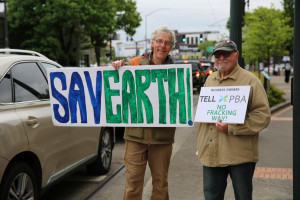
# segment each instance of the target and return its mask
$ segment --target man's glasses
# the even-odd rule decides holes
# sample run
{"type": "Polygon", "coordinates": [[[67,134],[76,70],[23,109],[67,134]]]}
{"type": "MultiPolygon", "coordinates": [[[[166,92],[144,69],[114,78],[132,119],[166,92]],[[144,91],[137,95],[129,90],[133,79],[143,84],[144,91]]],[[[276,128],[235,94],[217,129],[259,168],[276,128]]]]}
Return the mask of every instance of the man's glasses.
{"type": "Polygon", "coordinates": [[[165,44],[165,46],[167,46],[171,47],[172,46],[172,42],[166,41],[164,41],[159,39],[154,41],[159,45],[161,45],[165,44]]]}
{"type": "Polygon", "coordinates": [[[232,51],[227,51],[219,52],[219,51],[214,54],[215,58],[220,58],[221,56],[222,54],[224,58],[228,58],[231,54],[232,51]]]}

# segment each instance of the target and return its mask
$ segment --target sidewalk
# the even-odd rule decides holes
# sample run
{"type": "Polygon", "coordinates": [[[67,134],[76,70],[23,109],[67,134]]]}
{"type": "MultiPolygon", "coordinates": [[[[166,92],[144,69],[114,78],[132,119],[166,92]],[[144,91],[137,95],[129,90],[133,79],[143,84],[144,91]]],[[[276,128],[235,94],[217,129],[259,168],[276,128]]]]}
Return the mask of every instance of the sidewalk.
{"type": "MultiPolygon", "coordinates": [[[[272,76],[271,83],[277,86],[277,88],[286,92],[284,96],[285,102],[272,108],[272,119],[268,128],[261,132],[259,145],[260,151],[260,159],[256,167],[253,182],[254,189],[253,196],[253,200],[288,200],[293,199],[292,158],[292,110],[290,106],[290,88],[291,84],[285,84],[283,76],[272,76]],[[284,112],[274,112],[279,110],[285,106],[284,112]]],[[[169,173],[169,190],[170,200],[204,200],[202,178],[202,166],[196,154],[197,149],[195,139],[199,123],[192,128],[177,128],[176,133],[175,140],[169,173]]],[[[122,200],[125,183],[125,170],[123,170],[113,183],[105,190],[100,193],[95,197],[90,199],[103,200],[122,200]]],[[[144,186],[143,200],[149,200],[151,195],[152,187],[151,179],[149,169],[147,168],[145,177],[144,186]]],[[[234,195],[230,178],[228,178],[228,184],[225,196],[225,200],[234,200],[234,195]]],[[[196,107],[197,97],[194,97],[194,104],[196,107]]]]}

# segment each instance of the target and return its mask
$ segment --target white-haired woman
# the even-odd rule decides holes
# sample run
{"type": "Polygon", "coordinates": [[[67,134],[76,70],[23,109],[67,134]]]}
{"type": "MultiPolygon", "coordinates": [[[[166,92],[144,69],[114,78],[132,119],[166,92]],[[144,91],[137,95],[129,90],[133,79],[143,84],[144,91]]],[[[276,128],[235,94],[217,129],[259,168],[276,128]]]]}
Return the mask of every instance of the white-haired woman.
{"type": "MultiPolygon", "coordinates": [[[[142,200],[144,177],[147,161],[151,171],[153,187],[151,199],[155,199],[165,200],[169,199],[168,190],[168,173],[171,155],[172,155],[172,144],[174,143],[175,127],[169,127],[145,128],[141,127],[126,127],[124,136],[125,142],[124,162],[126,169],[126,183],[124,195],[124,200],[142,200]]],[[[151,52],[145,53],[141,56],[133,58],[129,61],[129,65],[152,65],[173,64],[172,59],[169,53],[174,45],[176,40],[174,31],[170,30],[167,26],[160,26],[151,34],[151,52]]],[[[124,65],[124,60],[111,63],[117,69],[124,65]]]]}

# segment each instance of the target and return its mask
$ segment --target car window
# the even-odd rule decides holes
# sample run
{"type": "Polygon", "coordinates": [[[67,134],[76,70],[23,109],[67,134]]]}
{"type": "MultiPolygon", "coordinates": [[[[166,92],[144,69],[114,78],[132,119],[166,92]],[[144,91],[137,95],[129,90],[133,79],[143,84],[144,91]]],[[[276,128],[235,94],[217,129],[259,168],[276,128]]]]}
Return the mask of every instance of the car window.
{"type": "Polygon", "coordinates": [[[10,72],[8,72],[3,78],[0,83],[0,102],[5,103],[12,103],[12,94],[11,79],[10,72]]]}
{"type": "Polygon", "coordinates": [[[49,99],[49,92],[47,82],[45,77],[37,64],[38,63],[33,63],[27,62],[29,63],[21,63],[16,65],[11,68],[11,74],[13,79],[13,83],[15,95],[15,102],[29,101],[43,99],[49,99]]]}
{"type": "Polygon", "coordinates": [[[58,66],[48,63],[42,62],[42,65],[46,71],[48,68],[60,68],[58,66]]]}

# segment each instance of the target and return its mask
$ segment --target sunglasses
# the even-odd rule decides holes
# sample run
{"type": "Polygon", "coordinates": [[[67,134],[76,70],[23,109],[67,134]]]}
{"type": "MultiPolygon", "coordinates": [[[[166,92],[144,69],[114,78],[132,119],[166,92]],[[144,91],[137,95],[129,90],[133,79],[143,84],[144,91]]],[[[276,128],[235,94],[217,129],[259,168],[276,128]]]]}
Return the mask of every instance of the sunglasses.
{"type": "Polygon", "coordinates": [[[220,58],[222,54],[224,58],[228,58],[231,54],[232,51],[224,51],[222,52],[217,52],[214,54],[215,58],[220,58]]]}

